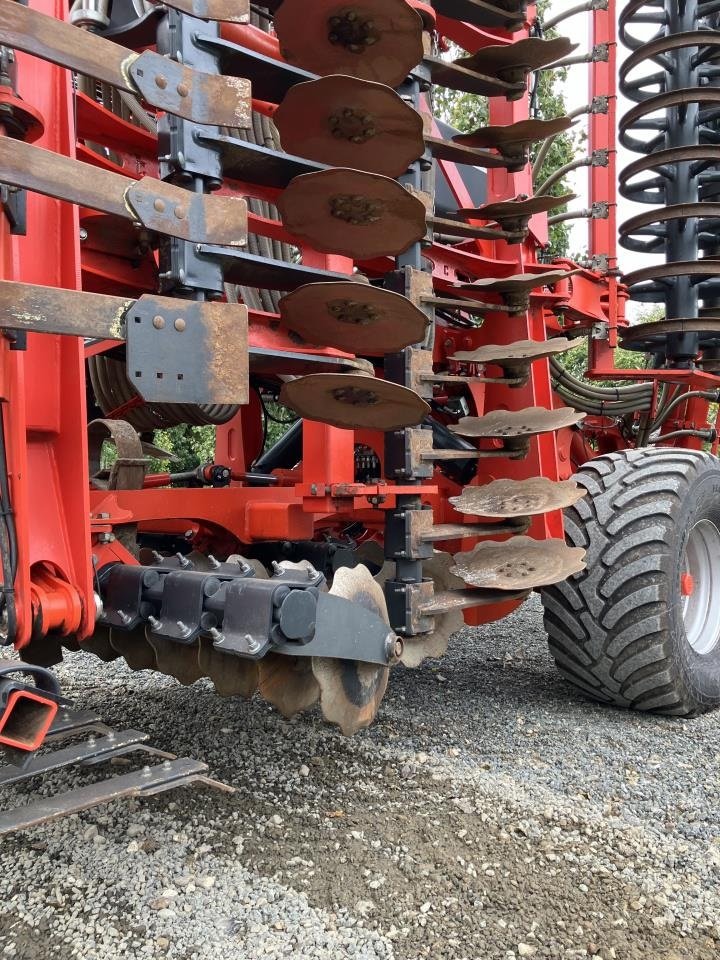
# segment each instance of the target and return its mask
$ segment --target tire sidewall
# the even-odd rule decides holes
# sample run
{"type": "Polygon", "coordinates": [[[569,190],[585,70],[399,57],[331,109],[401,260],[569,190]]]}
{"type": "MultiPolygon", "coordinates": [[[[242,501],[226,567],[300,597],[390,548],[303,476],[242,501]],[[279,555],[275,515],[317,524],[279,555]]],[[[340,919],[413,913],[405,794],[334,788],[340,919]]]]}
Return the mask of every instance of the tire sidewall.
{"type": "MultiPolygon", "coordinates": [[[[679,514],[675,519],[671,541],[668,545],[670,552],[669,560],[670,574],[668,612],[670,620],[669,641],[674,645],[673,658],[690,693],[691,699],[702,704],[717,704],[720,700],[720,642],[705,656],[694,651],[688,640],[683,617],[683,598],[681,590],[681,576],[684,571],[684,557],[690,533],[695,525],[702,520],[710,520],[720,531],[720,460],[709,458],[699,466],[698,474],[689,484],[679,514]]],[[[720,567],[720,555],[716,560],[720,567]]]]}

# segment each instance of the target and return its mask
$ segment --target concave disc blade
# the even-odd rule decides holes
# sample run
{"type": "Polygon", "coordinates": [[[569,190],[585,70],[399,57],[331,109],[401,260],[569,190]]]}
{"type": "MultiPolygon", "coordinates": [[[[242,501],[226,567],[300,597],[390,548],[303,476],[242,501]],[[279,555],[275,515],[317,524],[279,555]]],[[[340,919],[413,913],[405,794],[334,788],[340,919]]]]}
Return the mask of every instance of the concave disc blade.
{"type": "Polygon", "coordinates": [[[302,417],[342,428],[353,429],[365,428],[389,431],[419,424],[429,412],[429,406],[412,390],[381,379],[363,375],[345,374],[314,374],[284,383],[279,400],[302,417]]]}
{"type": "MultiPolygon", "coordinates": [[[[323,716],[330,722],[338,725],[346,736],[370,725],[376,716],[388,683],[389,667],[356,661],[314,657],[312,663],[313,672],[320,688],[320,700],[323,716]]],[[[389,620],[383,591],[365,566],[359,565],[353,568],[341,568],[336,572],[330,593],[353,601],[374,612],[389,624],[389,620]]]]}
{"type": "Polygon", "coordinates": [[[461,514],[496,518],[507,518],[539,515],[566,508],[576,503],[586,495],[586,491],[573,480],[554,482],[546,478],[538,477],[519,481],[507,479],[497,480],[483,486],[466,487],[460,496],[452,497],[448,500],[461,514]]]}
{"type": "Polygon", "coordinates": [[[580,548],[571,548],[562,540],[539,541],[526,537],[517,537],[503,543],[491,542],[481,543],[471,551],[457,554],[451,571],[471,586],[491,588],[512,591],[523,589],[532,589],[558,583],[585,569],[585,551],[580,548]]]}
{"type": "Polygon", "coordinates": [[[283,56],[292,64],[319,75],[344,74],[378,82],[393,87],[400,85],[410,72],[424,58],[422,19],[405,0],[314,0],[284,0],[275,16],[275,27],[283,56]]]}
{"type": "Polygon", "coordinates": [[[390,88],[381,84],[340,75],[327,77],[293,86],[272,117],[286,152],[336,167],[348,167],[389,177],[398,177],[424,153],[423,121],[421,116],[390,88]]]}
{"type": "Polygon", "coordinates": [[[281,317],[286,326],[310,342],[366,356],[383,356],[424,340],[429,321],[427,316],[407,298],[400,294],[368,285],[349,281],[309,284],[298,288],[281,299],[279,306],[281,317]]]}
{"type": "Polygon", "coordinates": [[[198,655],[198,665],[203,675],[208,676],[213,683],[217,694],[222,697],[236,697],[251,698],[258,687],[258,664],[254,661],[220,652],[216,650],[210,637],[201,637],[198,655]]]}
{"type": "Polygon", "coordinates": [[[498,410],[481,417],[464,417],[455,425],[450,426],[451,431],[460,436],[475,438],[492,438],[496,439],[526,437],[554,431],[575,425],[583,420],[586,415],[569,408],[551,410],[541,407],[531,407],[518,411],[498,410]]]}
{"type": "Polygon", "coordinates": [[[276,203],[286,229],[318,251],[338,254],[360,260],[367,260],[382,256],[397,256],[422,239],[426,232],[426,209],[421,201],[393,179],[347,168],[334,168],[295,176],[276,203]]]}
{"type": "MultiPolygon", "coordinates": [[[[431,633],[406,637],[401,661],[406,667],[417,668],[426,658],[442,658],[447,651],[450,637],[465,625],[462,609],[454,609],[434,617],[434,628],[431,633]]],[[[431,558],[423,562],[423,576],[433,579],[435,593],[439,594],[447,591],[464,589],[464,582],[451,572],[454,561],[450,554],[438,551],[431,558]]]]}
{"type": "Polygon", "coordinates": [[[320,690],[312,669],[311,658],[293,657],[273,653],[269,653],[258,662],[259,680],[259,690],[262,697],[276,708],[284,717],[289,718],[315,704],[320,696],[320,690]]]}

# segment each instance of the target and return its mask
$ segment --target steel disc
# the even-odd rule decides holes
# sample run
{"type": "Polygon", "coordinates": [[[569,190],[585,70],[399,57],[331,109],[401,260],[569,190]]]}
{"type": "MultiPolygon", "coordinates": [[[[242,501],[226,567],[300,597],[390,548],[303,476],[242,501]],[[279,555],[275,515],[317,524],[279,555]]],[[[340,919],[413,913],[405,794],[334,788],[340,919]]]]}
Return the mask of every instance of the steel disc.
{"type": "Polygon", "coordinates": [[[149,627],[146,631],[146,638],[155,655],[155,667],[159,672],[174,678],[183,685],[187,686],[191,685],[205,675],[198,662],[198,643],[184,644],[152,634],[149,627]]]}
{"type": "Polygon", "coordinates": [[[111,631],[112,628],[103,624],[96,623],[94,631],[91,637],[86,638],[81,642],[80,647],[82,650],[92,653],[105,662],[111,662],[121,657],[121,653],[113,647],[110,641],[111,631]]]}
{"type": "MultiPolygon", "coordinates": [[[[346,737],[370,725],[374,720],[387,687],[390,667],[356,661],[314,657],[312,661],[312,669],[319,686],[321,709],[326,720],[339,726],[346,737]]],[[[353,568],[341,568],[336,572],[330,593],[358,603],[377,614],[389,625],[389,620],[383,591],[365,566],[359,565],[353,568]]]]}
{"type": "Polygon", "coordinates": [[[457,424],[450,426],[450,430],[457,435],[474,438],[512,438],[532,436],[574,426],[583,420],[586,415],[569,408],[562,408],[551,410],[541,407],[532,407],[517,411],[498,410],[481,417],[462,417],[457,424]]]}
{"type": "Polygon", "coordinates": [[[298,84],[290,89],[283,102],[272,116],[279,131],[283,147],[288,152],[335,167],[348,167],[390,177],[398,177],[423,154],[425,149],[422,117],[388,86],[347,76],[329,76],[314,81],[298,84]]]}
{"type": "MultiPolygon", "coordinates": [[[[433,617],[434,628],[431,633],[406,637],[401,661],[407,668],[417,668],[425,659],[432,658],[438,659],[444,656],[447,650],[450,637],[465,625],[462,609],[453,609],[433,617]]],[[[452,573],[453,559],[448,553],[436,551],[430,560],[423,561],[423,575],[433,579],[436,594],[451,591],[464,589],[465,583],[452,573]]]]}
{"type": "Polygon", "coordinates": [[[483,205],[479,207],[464,207],[457,210],[460,215],[469,219],[488,220],[499,224],[520,222],[526,224],[532,216],[542,213],[548,213],[553,210],[569,203],[576,198],[576,194],[567,194],[560,197],[550,196],[536,196],[524,200],[520,199],[497,202],[483,205]]]}
{"type": "Polygon", "coordinates": [[[506,126],[486,126],[466,134],[459,134],[453,137],[453,141],[462,144],[475,148],[493,148],[503,151],[516,146],[526,147],[533,143],[541,141],[567,131],[574,125],[574,121],[569,117],[565,116],[549,120],[532,119],[520,121],[506,126]]]}
{"type": "Polygon", "coordinates": [[[448,500],[461,514],[496,518],[510,518],[541,515],[556,510],[564,509],[576,503],[586,495],[586,490],[572,480],[556,482],[546,478],[538,477],[520,481],[507,479],[497,480],[485,485],[466,487],[460,496],[452,497],[448,500]]]}
{"type": "Polygon", "coordinates": [[[315,704],[320,696],[320,689],[312,669],[311,658],[293,657],[273,653],[269,653],[258,662],[258,670],[259,692],[264,699],[271,704],[285,717],[289,718],[315,704]]]}
{"type": "Polygon", "coordinates": [[[427,316],[408,299],[400,294],[368,285],[349,281],[309,284],[298,288],[281,299],[279,306],[281,317],[286,326],[310,342],[368,356],[383,356],[424,340],[429,321],[427,316]]]}
{"type": "Polygon", "coordinates": [[[475,54],[459,58],[454,61],[459,66],[511,83],[524,81],[531,72],[569,56],[579,46],[566,37],[559,37],[548,40],[532,37],[509,44],[495,44],[484,46],[475,54]]]}
{"type": "Polygon", "coordinates": [[[210,678],[218,695],[222,697],[236,697],[251,698],[258,687],[258,667],[255,661],[223,653],[215,649],[210,637],[201,637],[198,654],[198,666],[203,675],[210,678]]]}
{"type": "Polygon", "coordinates": [[[381,379],[364,375],[344,374],[314,374],[284,383],[280,395],[280,402],[296,411],[300,417],[347,429],[371,429],[390,431],[419,424],[429,412],[429,405],[412,390],[381,379]]]}
{"type": "Polygon", "coordinates": [[[148,643],[144,628],[139,628],[130,632],[110,628],[110,646],[120,654],[126,661],[131,670],[136,671],[148,669],[153,670],[157,669],[156,657],[153,647],[148,643]]]}
{"type": "Polygon", "coordinates": [[[344,74],[378,82],[393,87],[399,86],[414,67],[423,60],[423,20],[405,0],[315,0],[309,3],[304,0],[284,0],[275,16],[275,28],[283,55],[288,62],[319,75],[344,74]]]}
{"type": "Polygon", "coordinates": [[[426,211],[423,203],[395,180],[370,173],[346,168],[335,168],[301,175],[293,179],[276,203],[286,229],[321,252],[340,254],[360,261],[382,256],[397,256],[422,239],[426,232],[426,211]]]}
{"type": "Polygon", "coordinates": [[[525,589],[529,590],[561,582],[585,569],[585,550],[567,546],[563,540],[550,540],[540,541],[525,537],[516,537],[504,543],[492,542],[481,543],[471,551],[457,554],[451,571],[471,586],[512,591],[525,589]]]}

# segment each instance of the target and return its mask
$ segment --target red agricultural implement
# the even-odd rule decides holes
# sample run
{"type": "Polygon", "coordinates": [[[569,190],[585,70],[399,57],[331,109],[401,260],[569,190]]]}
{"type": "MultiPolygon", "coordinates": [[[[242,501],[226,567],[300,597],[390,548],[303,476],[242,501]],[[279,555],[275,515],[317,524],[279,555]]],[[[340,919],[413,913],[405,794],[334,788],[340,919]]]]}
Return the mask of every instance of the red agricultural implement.
{"type": "MultiPolygon", "coordinates": [[[[561,671],[586,694],[617,705],[689,716],[720,703],[720,480],[715,419],[720,396],[719,121],[717,2],[587,0],[544,22],[527,0],[285,0],[261,8],[242,0],[57,0],[0,0],[0,549],[4,640],[21,657],[0,668],[0,741],[11,753],[0,782],[10,784],[69,763],[95,762],[145,747],[138,731],[111,731],[93,716],[69,710],[47,670],[69,649],[95,656],[101,683],[103,663],[123,657],[132,669],[160,671],[187,685],[208,676],[222,697],[261,695],[287,717],[314,706],[347,735],[373,722],[394,666],[442,656],[460,626],[500,620],[540,589],[552,652],[561,671]],[[196,469],[159,472],[156,430],[183,424],[214,427],[214,458],[196,469]],[[540,116],[538,86],[544,70],[590,73],[588,104],[568,117],[540,116]],[[462,135],[443,122],[434,104],[441,89],[488,98],[488,122],[462,135]],[[579,218],[588,221],[589,249],[580,262],[549,256],[549,228],[579,218]],[[539,174],[555,140],[579,120],[590,132],[576,160],[543,181],[539,174]],[[632,325],[624,319],[628,299],[664,304],[664,319],[632,325]],[[629,276],[618,272],[617,239],[632,251],[660,256],[629,276]],[[588,198],[555,196],[565,174],[588,169],[588,198]],[[588,378],[576,377],[563,363],[567,351],[588,342],[588,378]],[[283,407],[298,416],[278,440],[268,443],[268,423],[283,407]],[[590,49],[578,52],[561,30],[586,18],[590,49]],[[617,227],[618,194],[649,209],[617,227]],[[615,369],[617,345],[637,352],[637,369],[615,369]],[[47,732],[54,740],[74,734],[71,746],[37,754],[47,732]],[[618,140],[640,158],[618,173],[618,140]]],[[[205,778],[203,764],[162,755],[162,763],[3,814],[1,831],[107,800],[205,778]]]]}

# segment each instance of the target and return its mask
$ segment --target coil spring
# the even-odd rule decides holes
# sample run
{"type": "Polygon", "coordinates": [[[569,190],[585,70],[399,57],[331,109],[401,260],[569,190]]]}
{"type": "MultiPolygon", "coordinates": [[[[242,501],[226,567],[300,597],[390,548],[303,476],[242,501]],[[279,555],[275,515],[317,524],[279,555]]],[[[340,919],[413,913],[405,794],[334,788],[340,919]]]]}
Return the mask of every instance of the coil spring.
{"type": "Polygon", "coordinates": [[[628,150],[643,155],[620,174],[620,193],[629,200],[649,205],[654,209],[628,220],[620,227],[620,241],[626,249],[648,255],[664,255],[665,262],[645,267],[625,276],[634,300],[665,304],[667,320],[684,322],[668,333],[665,354],[670,365],[687,365],[697,355],[702,343],[697,331],[691,331],[687,321],[720,316],[720,193],[720,71],[716,64],[720,57],[719,6],[712,0],[629,0],[620,16],[620,39],[632,51],[620,70],[620,91],[635,104],[620,121],[620,141],[628,150]]]}

